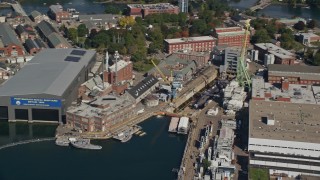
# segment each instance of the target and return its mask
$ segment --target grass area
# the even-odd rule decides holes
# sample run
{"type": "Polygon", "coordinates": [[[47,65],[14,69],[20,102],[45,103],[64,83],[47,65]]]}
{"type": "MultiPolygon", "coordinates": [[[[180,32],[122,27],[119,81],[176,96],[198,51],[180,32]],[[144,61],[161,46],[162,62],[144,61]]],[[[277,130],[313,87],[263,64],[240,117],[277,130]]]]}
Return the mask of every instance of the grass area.
{"type": "Polygon", "coordinates": [[[256,168],[250,168],[249,171],[249,179],[252,180],[269,180],[269,176],[268,169],[256,168]]]}

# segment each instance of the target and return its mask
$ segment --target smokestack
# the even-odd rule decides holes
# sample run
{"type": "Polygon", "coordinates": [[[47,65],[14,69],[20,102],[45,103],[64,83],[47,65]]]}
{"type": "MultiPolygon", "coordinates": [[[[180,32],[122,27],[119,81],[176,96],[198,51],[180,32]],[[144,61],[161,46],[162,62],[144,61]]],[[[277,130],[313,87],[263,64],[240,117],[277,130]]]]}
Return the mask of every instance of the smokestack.
{"type": "Polygon", "coordinates": [[[288,91],[289,87],[289,82],[287,78],[282,77],[281,82],[281,90],[284,91],[288,91]]]}
{"type": "Polygon", "coordinates": [[[118,66],[117,62],[118,62],[119,55],[118,51],[115,51],[114,58],[115,56],[115,84],[117,85],[118,84],[117,80],[118,72],[118,66]]]}

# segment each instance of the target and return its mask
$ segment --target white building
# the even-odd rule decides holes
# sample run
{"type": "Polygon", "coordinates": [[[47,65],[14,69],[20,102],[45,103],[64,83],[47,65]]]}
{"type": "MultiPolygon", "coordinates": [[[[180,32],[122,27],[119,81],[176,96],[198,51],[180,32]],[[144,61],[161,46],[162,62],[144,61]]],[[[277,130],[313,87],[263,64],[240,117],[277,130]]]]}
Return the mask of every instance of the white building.
{"type": "Polygon", "coordinates": [[[188,130],[189,118],[187,117],[181,117],[178,125],[178,134],[187,134],[188,130]]]}

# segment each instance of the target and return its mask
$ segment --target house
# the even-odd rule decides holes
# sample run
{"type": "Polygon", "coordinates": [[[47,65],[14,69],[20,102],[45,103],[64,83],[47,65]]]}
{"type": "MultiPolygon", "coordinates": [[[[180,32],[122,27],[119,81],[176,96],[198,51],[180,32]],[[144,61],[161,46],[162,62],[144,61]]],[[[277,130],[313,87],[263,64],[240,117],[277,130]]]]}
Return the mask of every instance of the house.
{"type": "Polygon", "coordinates": [[[24,43],[26,39],[34,39],[36,38],[36,34],[32,26],[27,24],[25,25],[21,25],[21,24],[16,27],[16,32],[20,38],[20,40],[24,43]]]}
{"type": "Polygon", "coordinates": [[[3,51],[3,55],[7,57],[14,57],[23,56],[24,54],[24,49],[21,43],[18,39],[15,32],[11,26],[7,23],[0,23],[0,52],[1,50],[3,51]]]}
{"type": "Polygon", "coordinates": [[[41,40],[36,38],[37,39],[27,39],[25,42],[25,46],[27,51],[30,55],[34,55],[41,51],[42,49],[46,48],[46,46],[41,40]]]}

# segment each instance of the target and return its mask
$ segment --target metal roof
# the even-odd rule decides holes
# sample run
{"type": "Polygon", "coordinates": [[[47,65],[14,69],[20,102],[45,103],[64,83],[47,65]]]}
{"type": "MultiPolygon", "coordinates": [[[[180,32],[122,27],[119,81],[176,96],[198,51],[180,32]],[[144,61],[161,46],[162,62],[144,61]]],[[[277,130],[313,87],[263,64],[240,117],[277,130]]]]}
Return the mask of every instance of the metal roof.
{"type": "Polygon", "coordinates": [[[41,16],[41,13],[38,11],[35,10],[31,12],[30,15],[33,19],[34,19],[39,16],[41,16]]]}
{"type": "Polygon", "coordinates": [[[62,96],[71,83],[73,82],[81,70],[86,67],[91,62],[95,55],[95,51],[89,50],[82,50],[87,52],[81,58],[79,62],[70,62],[63,60],[75,49],[71,48],[69,49],[44,49],[38,54],[21,69],[17,74],[0,86],[0,95],[3,96],[29,95],[34,94],[47,94],[59,96],[62,96]]]}
{"type": "Polygon", "coordinates": [[[54,32],[57,32],[52,25],[48,22],[44,20],[40,22],[37,26],[38,28],[44,35],[45,36],[47,37],[54,32]]]}
{"type": "Polygon", "coordinates": [[[158,83],[158,79],[151,75],[150,75],[144,79],[140,82],[134,87],[128,91],[129,94],[136,99],[139,97],[152,87],[157,83],[158,83]]]}
{"type": "Polygon", "coordinates": [[[70,45],[65,38],[64,38],[58,34],[54,32],[55,33],[50,34],[48,37],[48,41],[50,42],[49,44],[54,48],[61,44],[65,44],[67,46],[71,47],[70,45]]]}
{"type": "Polygon", "coordinates": [[[22,46],[22,45],[18,39],[13,29],[8,23],[0,23],[0,38],[2,42],[3,45],[6,46],[10,44],[14,44],[17,45],[22,46]]]}
{"type": "Polygon", "coordinates": [[[315,66],[299,65],[291,65],[275,64],[271,64],[269,65],[268,66],[268,70],[269,72],[274,71],[284,72],[301,73],[306,73],[310,74],[313,73],[320,74],[320,68],[319,66],[315,66]]]}
{"type": "Polygon", "coordinates": [[[43,42],[39,39],[33,39],[35,40],[29,39],[28,38],[25,42],[26,49],[29,51],[34,48],[38,49],[45,48],[46,48],[46,47],[43,42]]]}

